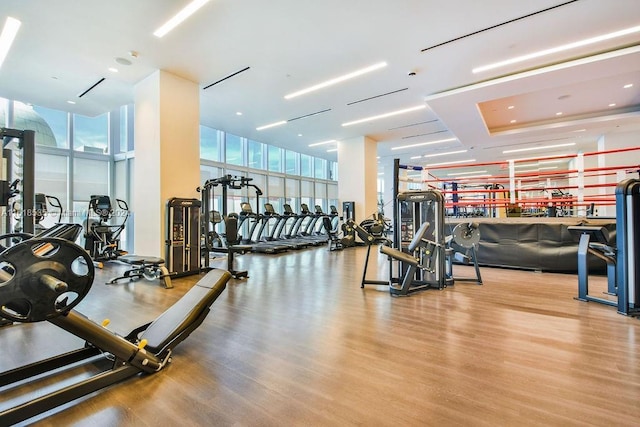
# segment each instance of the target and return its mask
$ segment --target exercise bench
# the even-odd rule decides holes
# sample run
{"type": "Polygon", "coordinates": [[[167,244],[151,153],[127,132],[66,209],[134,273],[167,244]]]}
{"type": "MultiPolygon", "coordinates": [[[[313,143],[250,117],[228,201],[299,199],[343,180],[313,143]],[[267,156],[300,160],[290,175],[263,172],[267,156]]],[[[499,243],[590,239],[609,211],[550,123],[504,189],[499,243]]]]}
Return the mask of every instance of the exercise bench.
{"type": "Polygon", "coordinates": [[[157,279],[161,280],[164,287],[168,289],[173,287],[171,279],[171,275],[164,264],[165,260],[158,257],[130,255],[124,255],[117,258],[120,261],[133,267],[123,273],[123,275],[110,280],[105,284],[115,284],[121,280],[135,281],[143,277],[148,280],[152,281],[157,279]]]}

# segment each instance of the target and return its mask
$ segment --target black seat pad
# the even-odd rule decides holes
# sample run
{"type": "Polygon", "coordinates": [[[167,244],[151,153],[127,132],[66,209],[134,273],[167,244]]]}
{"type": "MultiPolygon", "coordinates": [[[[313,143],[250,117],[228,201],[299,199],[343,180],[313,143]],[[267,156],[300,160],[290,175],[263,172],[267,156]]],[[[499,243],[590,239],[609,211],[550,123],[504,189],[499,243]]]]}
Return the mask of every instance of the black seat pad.
{"type": "Polygon", "coordinates": [[[419,264],[419,260],[414,257],[410,254],[408,254],[397,249],[384,246],[380,246],[380,253],[384,254],[409,265],[416,266],[419,264]]]}
{"type": "Polygon", "coordinates": [[[166,261],[162,258],[149,256],[129,255],[119,256],[118,260],[128,264],[135,265],[152,265],[157,266],[164,263],[166,261]]]}
{"type": "Polygon", "coordinates": [[[192,331],[197,327],[207,313],[209,308],[226,287],[226,284],[232,275],[226,270],[213,269],[202,278],[179,300],[152,322],[141,335],[140,339],[147,339],[146,350],[156,354],[165,350],[167,346],[176,344],[183,340],[192,331]]]}

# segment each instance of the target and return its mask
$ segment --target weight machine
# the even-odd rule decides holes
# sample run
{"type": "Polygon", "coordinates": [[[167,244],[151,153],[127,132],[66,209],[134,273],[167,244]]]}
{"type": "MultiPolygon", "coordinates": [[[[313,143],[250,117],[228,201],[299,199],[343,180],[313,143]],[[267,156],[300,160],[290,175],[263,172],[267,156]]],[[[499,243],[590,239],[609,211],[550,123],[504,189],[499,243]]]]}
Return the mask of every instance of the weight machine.
{"type": "Polygon", "coordinates": [[[167,203],[167,229],[166,252],[167,267],[168,271],[176,276],[183,276],[193,274],[197,274],[201,272],[201,243],[200,238],[201,222],[201,202],[197,199],[171,198],[167,203]]]}
{"type": "Polygon", "coordinates": [[[238,218],[230,217],[227,206],[229,189],[238,190],[248,187],[254,187],[256,194],[256,203],[259,203],[259,198],[263,193],[256,185],[251,183],[252,178],[233,176],[228,174],[221,177],[207,180],[202,186],[196,189],[201,195],[201,213],[202,217],[201,232],[204,239],[204,268],[209,268],[209,252],[216,252],[227,253],[229,270],[235,278],[249,277],[246,271],[238,271],[233,268],[235,255],[247,253],[252,247],[248,245],[241,245],[238,233],[238,218]],[[212,244],[216,239],[221,240],[221,236],[215,230],[216,224],[224,222],[225,228],[224,237],[226,243],[216,247],[212,244]],[[215,209],[215,195],[214,188],[221,186],[222,197],[220,209],[215,209]]]}
{"type": "Polygon", "coordinates": [[[578,251],[578,300],[596,302],[616,307],[619,314],[627,315],[640,315],[640,264],[637,257],[640,252],[640,229],[638,225],[638,219],[640,215],[640,180],[634,179],[627,179],[617,184],[615,192],[616,196],[616,243],[613,247],[608,231],[604,227],[594,226],[574,226],[568,227],[568,231],[580,235],[578,251]],[[589,294],[589,254],[591,254],[605,261],[607,266],[607,294],[618,298],[617,300],[598,297],[589,294]]]}
{"type": "Polygon", "coordinates": [[[129,209],[127,204],[124,200],[116,199],[117,205],[120,211],[124,212],[124,219],[118,224],[111,224],[110,222],[114,216],[114,212],[110,197],[106,195],[91,195],[86,219],[83,223],[85,231],[85,248],[96,262],[108,261],[117,259],[120,255],[127,255],[126,251],[120,249],[120,236],[125,227],[129,214],[129,209]]]}
{"type": "Polygon", "coordinates": [[[4,226],[5,233],[11,230],[34,234],[35,230],[35,217],[34,210],[35,188],[35,132],[31,130],[20,130],[5,128],[0,128],[0,137],[3,143],[3,150],[2,155],[6,162],[6,172],[0,183],[0,206],[8,206],[8,199],[19,193],[20,197],[20,202],[16,204],[19,215],[15,227],[11,223],[12,215],[6,215],[4,226]],[[17,139],[17,147],[21,152],[21,171],[14,170],[13,166],[20,163],[13,158],[20,157],[7,147],[17,139]],[[13,179],[12,184],[7,182],[13,179]]]}
{"type": "MultiPolygon", "coordinates": [[[[179,300],[153,321],[137,328],[124,337],[107,330],[108,321],[98,324],[73,309],[88,293],[94,280],[94,267],[91,259],[83,248],[64,239],[48,237],[30,239],[13,246],[0,254],[1,275],[0,280],[0,315],[16,322],[32,322],[47,321],[84,340],[84,346],[66,353],[0,373],[0,388],[5,404],[0,412],[0,426],[13,425],[139,374],[152,374],[158,372],[171,362],[173,349],[203,322],[215,300],[222,294],[231,275],[223,270],[213,270],[201,279],[179,300]],[[68,372],[73,369],[91,369],[107,366],[95,375],[71,383],[68,372]],[[59,381],[57,390],[48,383],[52,380],[59,381]],[[14,406],[6,408],[6,402],[14,406]],[[29,400],[29,393],[34,397],[29,400]]],[[[76,224],[59,224],[72,227],[76,224]]]]}

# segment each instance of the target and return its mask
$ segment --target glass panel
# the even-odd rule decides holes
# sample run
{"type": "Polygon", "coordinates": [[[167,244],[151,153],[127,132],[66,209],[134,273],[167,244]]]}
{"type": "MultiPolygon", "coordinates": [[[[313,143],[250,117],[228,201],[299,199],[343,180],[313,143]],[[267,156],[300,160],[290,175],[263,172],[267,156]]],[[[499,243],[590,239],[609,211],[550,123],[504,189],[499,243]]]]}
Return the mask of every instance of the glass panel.
{"type": "MultiPolygon", "coordinates": [[[[129,204],[130,200],[129,201],[127,191],[128,175],[127,177],[128,167],[127,160],[124,160],[115,162],[114,173],[114,197],[122,200],[129,204]]],[[[127,233],[123,232],[120,236],[120,248],[126,250],[128,249],[127,242],[127,233]]],[[[115,210],[117,205],[114,199],[112,202],[115,210]]]]}
{"type": "Polygon", "coordinates": [[[316,158],[314,160],[314,166],[315,178],[318,179],[326,179],[326,159],[316,158]]]}
{"type": "Polygon", "coordinates": [[[72,222],[77,223],[81,223],[86,219],[88,211],[88,206],[91,195],[109,195],[109,162],[105,161],[74,158],[73,181],[74,190],[73,197],[73,215],[72,222]]]}
{"type": "Polygon", "coordinates": [[[282,172],[281,149],[277,147],[273,146],[268,146],[268,170],[275,172],[282,172]]]}
{"type": "Polygon", "coordinates": [[[285,182],[285,194],[286,198],[285,200],[293,209],[297,209],[300,192],[300,181],[296,179],[291,179],[287,178],[285,182]]]}
{"type": "Polygon", "coordinates": [[[241,137],[232,134],[226,133],[225,136],[225,143],[226,163],[236,165],[244,165],[242,143],[243,141],[241,137]]]}
{"type": "Polygon", "coordinates": [[[95,117],[89,117],[75,114],[73,120],[74,125],[73,127],[74,131],[73,136],[74,146],[74,150],[96,153],[108,153],[108,113],[95,117]]]}
{"type": "Polygon", "coordinates": [[[333,199],[337,200],[338,198],[338,186],[335,184],[328,184],[327,187],[327,196],[329,199],[333,199]]]}
{"type": "MultiPolygon", "coordinates": [[[[264,193],[265,192],[267,185],[267,179],[266,175],[260,174],[250,173],[247,176],[253,180],[249,183],[256,186],[264,193]]],[[[250,186],[249,193],[250,194],[255,194],[255,188],[251,187],[250,186]]]]}
{"type": "MultiPolygon", "coordinates": [[[[229,213],[233,212],[238,213],[242,210],[240,206],[242,202],[246,201],[250,202],[255,213],[255,193],[253,190],[250,194],[247,190],[247,187],[243,187],[242,189],[235,189],[229,188],[227,191],[227,209],[229,213]],[[250,196],[253,199],[249,199],[250,196]]],[[[228,174],[234,177],[241,177],[245,175],[241,172],[236,170],[226,170],[226,174],[228,174]]]]}
{"type": "Polygon", "coordinates": [[[123,153],[128,151],[128,117],[127,111],[128,109],[126,105],[120,107],[119,114],[119,131],[120,129],[119,136],[120,140],[119,141],[119,152],[123,153]]]}
{"type": "Polygon", "coordinates": [[[262,152],[263,148],[263,144],[255,141],[249,140],[248,143],[248,167],[256,169],[264,169],[262,152]]]}
{"type": "Polygon", "coordinates": [[[297,153],[293,151],[286,150],[285,155],[285,173],[292,175],[299,175],[299,171],[297,159],[297,153]]]}
{"type": "Polygon", "coordinates": [[[200,165],[200,183],[202,184],[208,180],[213,179],[220,178],[222,175],[221,168],[205,165],[200,165]]]}
{"type": "Polygon", "coordinates": [[[329,178],[330,180],[337,181],[338,179],[338,163],[336,162],[331,161],[330,163],[329,178]]]}
{"type": "MultiPolygon", "coordinates": [[[[36,153],[35,158],[35,167],[37,171],[35,182],[35,192],[55,197],[60,201],[64,216],[59,219],[58,215],[60,210],[55,208],[48,202],[46,207],[47,213],[41,223],[42,227],[48,228],[61,221],[68,221],[69,212],[67,211],[68,201],[68,157],[62,156],[36,153]]],[[[56,200],[52,200],[54,204],[56,200]]]]}
{"type": "Polygon", "coordinates": [[[315,182],[315,205],[319,205],[322,209],[324,213],[327,213],[326,196],[327,198],[327,184],[320,182],[315,182]]]}
{"type": "Polygon", "coordinates": [[[219,150],[221,133],[217,130],[209,127],[204,126],[200,126],[200,158],[208,160],[216,161],[220,160],[219,150]]]}
{"type": "Polygon", "coordinates": [[[301,183],[301,195],[305,197],[311,197],[313,196],[314,186],[314,182],[312,181],[302,180],[301,183]]]}
{"type": "Polygon", "coordinates": [[[312,172],[312,157],[307,155],[301,154],[300,155],[300,175],[306,177],[313,177],[312,172]]]}
{"type": "Polygon", "coordinates": [[[0,127],[8,127],[7,118],[8,100],[0,97],[0,127]]]}
{"type": "Polygon", "coordinates": [[[284,187],[284,178],[272,176],[268,176],[268,197],[283,197],[285,188],[284,187]]]}
{"type": "MultiPolygon", "coordinates": [[[[19,129],[36,129],[36,144],[61,148],[69,148],[69,139],[67,136],[68,121],[67,120],[68,114],[63,111],[52,110],[34,105],[33,110],[37,116],[45,121],[49,129],[44,131],[48,134],[50,131],[51,139],[42,137],[39,127],[24,127],[19,129]]],[[[18,108],[15,111],[17,117],[18,108]]],[[[22,108],[21,106],[21,111],[26,111],[22,108]]]]}
{"type": "Polygon", "coordinates": [[[91,195],[109,195],[109,162],[107,161],[85,159],[75,158],[74,163],[73,181],[74,189],[74,201],[83,201],[88,204],[91,195]]]}

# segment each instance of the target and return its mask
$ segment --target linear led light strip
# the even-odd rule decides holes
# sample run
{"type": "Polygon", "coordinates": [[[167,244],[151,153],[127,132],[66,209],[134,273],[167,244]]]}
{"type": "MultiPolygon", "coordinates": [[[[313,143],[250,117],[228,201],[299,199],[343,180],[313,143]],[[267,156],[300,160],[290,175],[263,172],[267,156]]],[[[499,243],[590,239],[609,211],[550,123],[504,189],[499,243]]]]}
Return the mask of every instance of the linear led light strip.
{"type": "Polygon", "coordinates": [[[340,76],[295,92],[288,94],[283,97],[286,99],[291,99],[295,97],[327,87],[362,75],[379,69],[387,66],[387,62],[380,62],[375,64],[353,72],[340,76]]]}
{"type": "Polygon", "coordinates": [[[468,151],[466,150],[460,150],[456,151],[452,151],[450,152],[431,154],[422,156],[425,158],[439,157],[443,156],[456,154],[465,153],[468,151]]]}
{"type": "Polygon", "coordinates": [[[397,150],[401,149],[410,148],[421,146],[431,145],[441,143],[454,141],[458,140],[455,138],[446,138],[448,139],[444,139],[427,142],[401,146],[393,147],[392,146],[391,150],[397,150]]]}
{"type": "Polygon", "coordinates": [[[497,62],[472,69],[472,73],[478,73],[518,63],[548,55],[573,49],[624,36],[638,32],[640,32],[640,26],[633,27],[594,37],[543,50],[497,62]]]}
{"type": "Polygon", "coordinates": [[[426,108],[426,104],[417,106],[382,114],[361,119],[349,122],[344,123],[340,126],[346,127],[352,125],[366,122],[380,119],[398,115],[418,110],[426,108]]]}
{"type": "Polygon", "coordinates": [[[502,153],[504,154],[520,152],[541,150],[553,148],[565,147],[569,146],[573,146],[577,143],[573,142],[571,143],[557,144],[553,145],[541,146],[525,148],[509,150],[504,150],[502,153]]]}
{"type": "Polygon", "coordinates": [[[317,146],[324,145],[337,142],[337,140],[333,139],[331,140],[330,140],[314,143],[308,145],[308,147],[313,147],[317,146]]]}
{"type": "Polygon", "coordinates": [[[207,3],[210,0],[194,0],[186,6],[153,33],[155,37],[161,38],[172,30],[207,3]]]}
{"type": "MultiPolygon", "coordinates": [[[[402,114],[426,108],[425,104],[417,106],[378,115],[365,118],[350,122],[344,123],[342,125],[343,127],[375,120],[385,118],[402,114]]],[[[256,128],[258,131],[282,125],[287,123],[287,121],[283,120],[262,126],[256,128]]]]}
{"type": "Polygon", "coordinates": [[[0,36],[0,68],[7,55],[21,25],[20,21],[16,19],[11,17],[7,17],[4,27],[0,36]]]}
{"type": "Polygon", "coordinates": [[[427,164],[426,167],[431,167],[442,166],[458,164],[471,163],[476,161],[476,159],[469,159],[465,160],[451,161],[446,162],[434,163],[427,164]]]}
{"type": "Polygon", "coordinates": [[[464,172],[452,173],[448,173],[447,176],[456,176],[469,175],[480,174],[484,174],[488,172],[487,170],[483,170],[479,171],[474,171],[464,172]]]}

